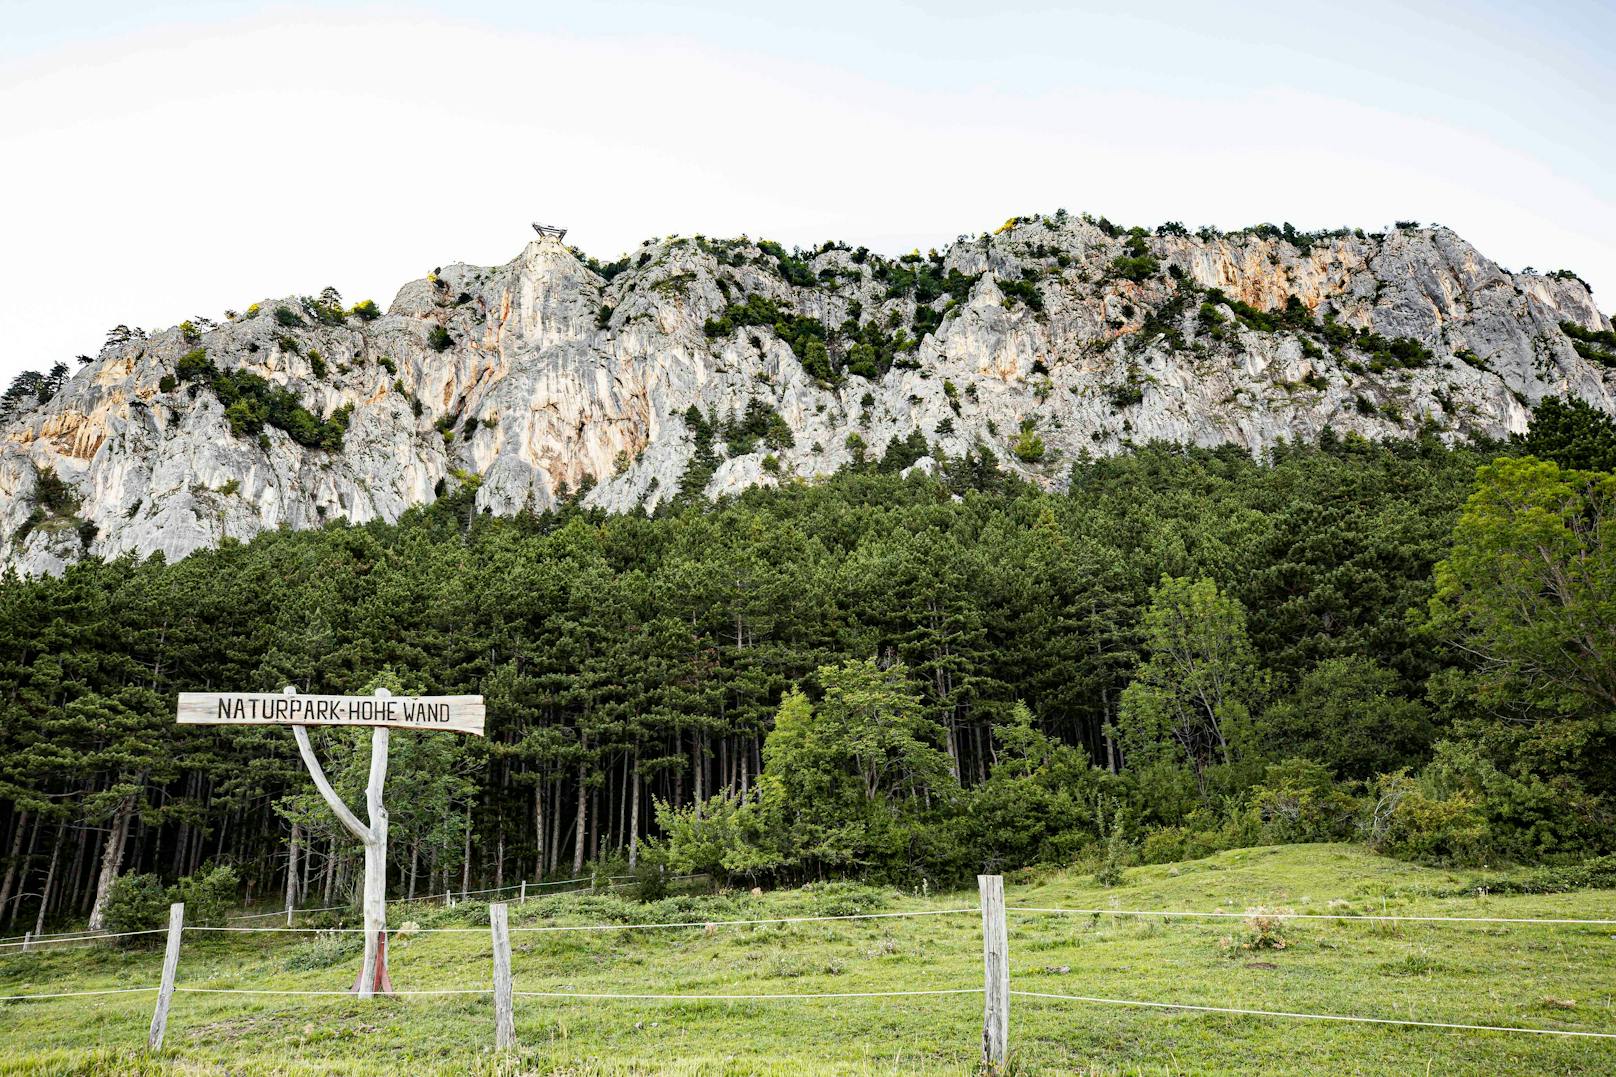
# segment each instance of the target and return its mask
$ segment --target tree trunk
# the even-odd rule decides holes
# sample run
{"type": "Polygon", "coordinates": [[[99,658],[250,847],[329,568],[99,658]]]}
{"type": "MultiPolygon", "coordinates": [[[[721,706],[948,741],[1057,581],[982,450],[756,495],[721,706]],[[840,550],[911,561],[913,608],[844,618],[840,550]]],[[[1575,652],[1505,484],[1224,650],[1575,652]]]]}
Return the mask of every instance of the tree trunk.
{"type": "Polygon", "coordinates": [[[30,819],[30,812],[24,810],[17,816],[5,876],[0,885],[0,911],[7,907],[13,888],[16,883],[23,841],[30,819]]]}
{"type": "Polygon", "coordinates": [[[127,796],[119,804],[116,810],[103,854],[94,903],[89,918],[89,929],[95,931],[103,930],[105,923],[105,904],[111,887],[116,878],[122,860],[129,826],[134,813],[135,798],[132,794],[127,796]]]}
{"type": "Polygon", "coordinates": [[[301,825],[294,822],[290,843],[285,896],[285,909],[288,927],[292,925],[292,918],[298,891],[299,867],[299,848],[301,837],[301,825]]]}
{"type": "Polygon", "coordinates": [[[693,736],[692,750],[693,768],[693,792],[696,818],[701,818],[705,796],[703,741],[701,733],[697,731],[693,736]]]}
{"type": "Polygon", "coordinates": [[[471,804],[469,800],[466,805],[464,823],[461,883],[461,890],[463,897],[469,889],[472,843],[471,812],[471,804]]]}
{"type": "Polygon", "coordinates": [[[535,874],[540,880],[545,876],[547,846],[546,839],[546,824],[544,806],[544,782],[541,776],[534,784],[534,809],[536,844],[536,859],[535,874]]]}
{"type": "Polygon", "coordinates": [[[586,764],[581,758],[578,767],[574,858],[573,863],[573,876],[581,874],[585,852],[588,793],[586,782],[586,764]]]}
{"type": "Polygon", "coordinates": [[[67,825],[65,820],[59,823],[41,896],[39,909],[34,930],[35,935],[42,934],[50,904],[55,888],[57,870],[67,825]]]}
{"type": "Polygon", "coordinates": [[[28,875],[38,843],[39,835],[44,819],[36,814],[23,857],[17,887],[17,893],[13,895],[7,915],[8,927],[15,923],[22,903],[23,894],[26,889],[28,875]]]}
{"type": "Polygon", "coordinates": [[[637,749],[634,754],[631,782],[629,823],[628,824],[628,863],[631,870],[637,868],[640,791],[640,779],[638,755],[637,749]]]}
{"type": "MultiPolygon", "coordinates": [[[[383,802],[383,791],[388,763],[390,732],[386,726],[373,727],[366,795],[368,825],[360,823],[331,786],[313,752],[305,726],[293,725],[293,732],[301,755],[319,792],[345,828],[364,843],[363,913],[364,917],[364,953],[361,973],[354,989],[360,999],[369,999],[376,991],[391,992],[385,962],[386,900],[388,815],[383,802]]],[[[375,693],[384,699],[389,695],[385,688],[375,693]]]]}

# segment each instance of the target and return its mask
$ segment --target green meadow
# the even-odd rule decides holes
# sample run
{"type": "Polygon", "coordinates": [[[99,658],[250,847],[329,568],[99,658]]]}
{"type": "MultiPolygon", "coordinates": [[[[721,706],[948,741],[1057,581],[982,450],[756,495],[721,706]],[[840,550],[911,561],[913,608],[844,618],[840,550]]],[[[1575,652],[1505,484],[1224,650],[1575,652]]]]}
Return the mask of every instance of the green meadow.
{"type": "MultiPolygon", "coordinates": [[[[974,892],[918,894],[833,883],[774,893],[690,893],[643,904],[624,894],[565,894],[511,906],[516,990],[551,994],[516,998],[518,1051],[495,1055],[489,995],[406,995],[364,1003],[342,995],[210,994],[185,989],[343,992],[357,972],[356,934],[187,933],[164,1052],[151,1056],[143,1049],[154,995],[137,993],[0,1003],[0,1074],[580,1074],[975,1073],[983,1003],[977,994],[865,998],[717,1000],[591,999],[582,994],[771,995],[972,989],[981,987],[981,929],[974,892]],[[628,927],[582,933],[518,930],[605,922],[617,925],[956,909],[943,915],[735,926],[628,927]]],[[[1009,926],[1013,990],[1119,999],[1563,1030],[1616,1031],[1616,926],[1316,920],[1148,918],[1011,912],[1009,926]]],[[[1024,1073],[1588,1073],[1616,1071],[1616,1040],[1174,1011],[1014,996],[1011,1015],[1012,1071],[1024,1073]]],[[[1007,902],[1015,907],[1616,919],[1616,890],[1511,895],[1506,874],[1479,875],[1417,867],[1344,845],[1301,845],[1229,851],[1198,861],[1129,869],[1122,884],[1105,889],[1077,871],[1007,877],[1007,902]]],[[[492,980],[486,904],[395,907],[389,968],[399,991],[486,989],[492,980]]],[[[120,949],[101,943],[0,957],[0,995],[154,986],[163,956],[158,948],[120,949]]]]}

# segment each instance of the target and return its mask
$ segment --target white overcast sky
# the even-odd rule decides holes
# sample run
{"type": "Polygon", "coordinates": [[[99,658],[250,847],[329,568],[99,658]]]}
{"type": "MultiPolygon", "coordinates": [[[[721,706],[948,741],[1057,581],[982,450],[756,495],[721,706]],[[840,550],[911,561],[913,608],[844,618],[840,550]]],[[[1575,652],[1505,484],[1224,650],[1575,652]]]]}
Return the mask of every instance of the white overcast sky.
{"type": "Polygon", "coordinates": [[[1400,218],[1446,223],[1507,267],[1572,268],[1593,284],[1602,309],[1616,309],[1616,5],[1609,3],[1020,3],[761,2],[360,4],[166,3],[0,0],[0,378],[95,350],[117,322],[153,328],[327,285],[386,304],[400,284],[452,260],[500,264],[521,250],[532,218],[569,226],[569,240],[606,259],[655,234],[748,234],[804,244],[834,237],[892,252],[939,244],[1021,213],[1084,209],[1126,224],[1381,226],[1400,218]]]}

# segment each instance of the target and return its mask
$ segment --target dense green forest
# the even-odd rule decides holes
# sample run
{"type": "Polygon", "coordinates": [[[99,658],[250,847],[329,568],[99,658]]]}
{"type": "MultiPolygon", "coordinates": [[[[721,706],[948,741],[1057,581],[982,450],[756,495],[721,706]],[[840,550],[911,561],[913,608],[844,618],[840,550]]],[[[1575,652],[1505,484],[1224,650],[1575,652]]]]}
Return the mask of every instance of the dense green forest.
{"type": "MultiPolygon", "coordinates": [[[[1616,789],[1616,430],[1603,414],[1549,400],[1526,438],[1507,445],[1446,447],[1433,437],[1381,444],[1333,436],[1266,455],[1159,445],[1073,464],[1066,492],[1043,492],[1004,475],[986,451],[901,478],[905,442],[825,482],[751,491],[715,505],[688,498],[654,516],[596,514],[572,502],[547,516],[497,519],[474,511],[472,481],[396,523],[276,532],[167,564],[159,557],[75,564],[61,576],[0,585],[0,911],[18,929],[85,917],[117,876],[231,866],[250,900],[342,901],[357,883],[359,851],[315,796],[286,729],[176,726],[178,690],[481,692],[488,702],[488,738],[395,733],[390,783],[393,889],[402,896],[621,864],[780,882],[843,873],[942,886],[984,868],[1091,861],[1099,873],[1256,842],[1352,838],[1390,855],[1449,862],[1572,860],[1611,851],[1616,789]]],[[[349,729],[315,734],[335,783],[358,802],[369,741],[349,729]]]]}

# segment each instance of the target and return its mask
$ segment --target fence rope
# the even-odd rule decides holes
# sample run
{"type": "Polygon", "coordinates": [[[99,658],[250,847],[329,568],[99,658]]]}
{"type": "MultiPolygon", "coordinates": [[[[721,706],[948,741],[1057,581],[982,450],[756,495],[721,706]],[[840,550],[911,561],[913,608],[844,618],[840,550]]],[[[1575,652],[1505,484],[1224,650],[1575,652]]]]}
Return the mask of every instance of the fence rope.
{"type": "MultiPolygon", "coordinates": [[[[332,996],[355,997],[353,990],[311,990],[283,989],[219,988],[175,986],[175,993],[210,994],[236,994],[286,996],[332,996]]],[[[447,988],[443,989],[424,989],[398,990],[377,993],[378,997],[403,996],[486,995],[492,993],[492,988],[447,988]]]]}
{"type": "Polygon", "coordinates": [[[28,942],[14,942],[0,943],[0,947],[22,947],[26,945],[30,948],[52,945],[92,943],[110,939],[156,934],[167,934],[167,928],[156,928],[113,933],[106,933],[69,937],[60,937],[40,939],[36,938],[28,942]]]}
{"type": "Polygon", "coordinates": [[[1481,1031],[1592,1038],[1616,1039],[1616,1032],[1607,1032],[1482,1025],[1449,1022],[1281,1011],[1082,996],[1012,989],[1009,993],[1013,996],[1148,1008],[1255,1016],[1434,1028],[1470,1031],[1481,1031]]]}
{"type": "Polygon", "coordinates": [[[1028,914],[1108,915],[1117,916],[1176,918],[1229,918],[1246,919],[1256,914],[1277,919],[1468,923],[1495,923],[1604,926],[1616,925],[1616,919],[1436,916],[1384,914],[1330,913],[1295,913],[1270,910],[1249,910],[1244,912],[1220,911],[1128,910],[1095,908],[1058,908],[1007,906],[1007,913],[1028,914]]]}
{"type": "MultiPolygon", "coordinates": [[[[509,929],[511,933],[544,933],[634,930],[666,928],[699,928],[902,918],[977,913],[973,907],[876,913],[654,923],[514,926],[509,929]]],[[[364,933],[361,928],[272,927],[186,925],[184,931],[191,932],[298,933],[364,933]]],[[[409,934],[468,934],[487,935],[487,927],[418,928],[409,934]]]]}
{"type": "Polygon", "coordinates": [[[615,993],[578,992],[568,991],[513,991],[517,997],[567,998],[599,1000],[607,999],[704,1001],[709,1000],[795,1000],[932,996],[973,994],[982,995],[983,987],[970,988],[928,989],[856,992],[835,992],[792,994],[787,993],[731,994],[615,993]]]}
{"type": "MultiPolygon", "coordinates": [[[[729,993],[707,994],[578,992],[574,991],[513,991],[518,997],[553,998],[693,1001],[774,1000],[901,997],[982,994],[982,988],[951,988],[853,992],[791,993],[729,993]]],[[[327,997],[354,997],[349,990],[325,990],[177,987],[175,993],[327,997]]],[[[448,988],[392,991],[384,995],[389,996],[490,995],[493,988],[448,988]]]]}
{"type": "MultiPolygon", "coordinates": [[[[465,891],[453,890],[411,898],[394,899],[393,905],[405,905],[439,901],[445,897],[461,897],[521,890],[523,883],[519,882],[500,887],[465,891]]],[[[603,882],[609,887],[622,886],[624,880],[636,880],[638,876],[628,875],[611,876],[585,876],[562,880],[530,881],[525,884],[530,889],[586,883],[593,884],[603,882]]],[[[357,904],[351,902],[337,905],[292,909],[293,915],[338,910],[358,910],[357,904]]],[[[232,922],[236,921],[286,916],[287,911],[283,908],[254,914],[240,914],[227,918],[232,922]]],[[[706,877],[703,872],[689,875],[669,877],[666,881],[674,882],[706,877]]]]}
{"type": "Polygon", "coordinates": [[[106,989],[100,989],[34,994],[5,995],[0,997],[0,1001],[11,1001],[104,995],[159,991],[157,986],[141,987],[106,989]]]}

